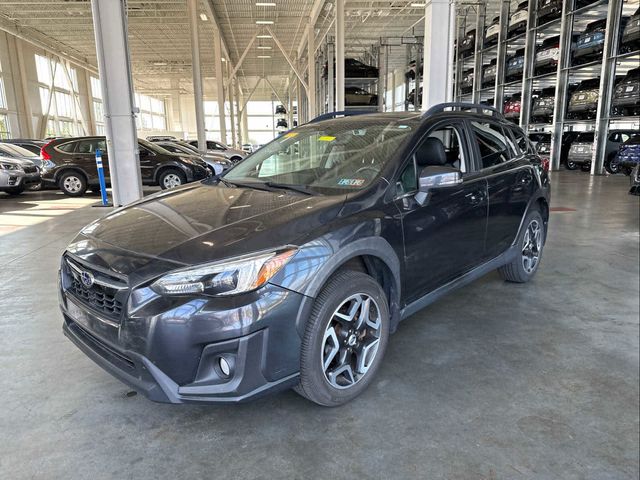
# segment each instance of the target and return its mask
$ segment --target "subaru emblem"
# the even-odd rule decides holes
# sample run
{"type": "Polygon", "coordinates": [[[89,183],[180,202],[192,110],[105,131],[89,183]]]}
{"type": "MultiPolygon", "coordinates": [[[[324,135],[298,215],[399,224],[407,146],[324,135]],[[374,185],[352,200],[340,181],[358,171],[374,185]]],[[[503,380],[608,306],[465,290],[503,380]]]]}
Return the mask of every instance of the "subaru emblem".
{"type": "Polygon", "coordinates": [[[82,273],[81,271],[80,278],[82,283],[85,287],[90,288],[94,283],[94,277],[91,273],[87,271],[83,271],[82,273]]]}

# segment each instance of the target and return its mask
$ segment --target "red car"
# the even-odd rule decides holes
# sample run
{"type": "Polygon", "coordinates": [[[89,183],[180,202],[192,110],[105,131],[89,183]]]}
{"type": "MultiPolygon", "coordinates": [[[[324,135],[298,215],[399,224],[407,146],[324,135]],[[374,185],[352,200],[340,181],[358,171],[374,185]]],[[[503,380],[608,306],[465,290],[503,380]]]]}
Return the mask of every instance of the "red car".
{"type": "Polygon", "coordinates": [[[513,121],[518,122],[520,117],[521,105],[521,94],[515,94],[505,100],[504,107],[504,117],[513,121]]]}

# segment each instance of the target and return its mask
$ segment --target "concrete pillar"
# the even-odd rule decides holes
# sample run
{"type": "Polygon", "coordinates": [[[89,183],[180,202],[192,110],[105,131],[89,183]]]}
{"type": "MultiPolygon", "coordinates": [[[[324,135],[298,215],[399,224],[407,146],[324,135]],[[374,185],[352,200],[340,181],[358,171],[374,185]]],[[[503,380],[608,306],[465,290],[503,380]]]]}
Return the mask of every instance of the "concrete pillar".
{"type": "MultiPolygon", "coordinates": [[[[231,135],[231,141],[233,148],[237,147],[237,143],[236,130],[234,106],[235,98],[232,82],[228,82],[227,87],[229,101],[230,111],[231,135]]],[[[227,67],[229,62],[226,62],[227,67]]]]}
{"type": "Polygon", "coordinates": [[[134,109],[133,84],[131,74],[127,30],[126,6],[124,0],[117,1],[109,0],[91,0],[93,22],[99,73],[102,92],[111,186],[114,206],[122,206],[142,198],[142,188],[139,156],[134,109]]]}
{"type": "Polygon", "coordinates": [[[335,4],[336,16],[336,36],[335,40],[336,50],[336,111],[344,111],[345,107],[345,46],[344,19],[345,13],[344,4],[345,0],[336,0],[335,4]]]}
{"type": "Polygon", "coordinates": [[[10,68],[14,79],[18,76],[20,91],[18,94],[18,88],[14,84],[14,91],[16,95],[16,100],[21,137],[34,138],[33,118],[33,114],[29,100],[29,92],[26,73],[25,62],[22,46],[22,41],[11,35],[6,35],[9,48],[9,54],[15,51],[15,64],[17,64],[17,68],[10,68]],[[13,49],[11,44],[13,42],[13,49]]]}
{"type": "MultiPolygon", "coordinates": [[[[423,111],[436,104],[447,101],[448,66],[450,58],[449,52],[454,46],[449,43],[450,33],[450,17],[453,13],[453,7],[448,0],[431,0],[426,3],[425,10],[425,20],[423,57],[423,91],[421,107],[423,111]]],[[[416,83],[416,94],[419,88],[416,83]]]]}
{"type": "Polygon", "coordinates": [[[316,117],[316,101],[317,97],[316,80],[315,42],[315,30],[313,25],[309,25],[307,29],[307,53],[308,75],[308,93],[307,97],[308,101],[308,118],[312,119],[316,117]]]}
{"type": "Polygon", "coordinates": [[[227,137],[225,107],[224,84],[224,79],[221,42],[221,34],[220,30],[216,30],[214,37],[214,53],[217,99],[218,105],[221,142],[226,144],[228,142],[227,137]]]}
{"type": "Polygon", "coordinates": [[[334,57],[334,44],[330,43],[327,46],[328,55],[328,59],[327,63],[328,69],[327,83],[328,87],[328,112],[335,112],[335,100],[334,96],[335,92],[335,81],[334,66],[335,62],[334,57]]]}
{"type": "Polygon", "coordinates": [[[198,28],[198,22],[199,18],[198,11],[198,0],[187,0],[191,40],[192,74],[194,97],[196,126],[198,145],[199,150],[206,151],[206,138],[204,112],[203,87],[200,60],[200,50],[198,28]]]}

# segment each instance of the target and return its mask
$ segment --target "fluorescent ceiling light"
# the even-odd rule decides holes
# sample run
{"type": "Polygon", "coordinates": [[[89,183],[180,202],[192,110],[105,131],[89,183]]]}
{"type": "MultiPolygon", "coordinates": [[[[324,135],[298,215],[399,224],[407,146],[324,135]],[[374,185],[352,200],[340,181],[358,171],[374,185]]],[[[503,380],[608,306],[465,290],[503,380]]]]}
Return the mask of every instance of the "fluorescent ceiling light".
{"type": "Polygon", "coordinates": [[[275,7],[277,3],[273,2],[256,2],[255,5],[259,7],[275,7]]]}
{"type": "Polygon", "coordinates": [[[271,50],[273,48],[270,46],[257,46],[257,49],[267,50],[271,50]]]}
{"type": "Polygon", "coordinates": [[[265,59],[270,58],[272,57],[269,55],[258,55],[257,58],[265,59]]]}
{"type": "Polygon", "coordinates": [[[411,7],[417,8],[421,7],[425,7],[427,5],[424,3],[411,3],[411,7]]]}
{"type": "Polygon", "coordinates": [[[261,39],[271,39],[272,37],[271,35],[265,34],[260,34],[262,35],[257,35],[256,38],[261,39]]]}
{"type": "Polygon", "coordinates": [[[256,23],[258,25],[273,25],[274,23],[274,21],[266,20],[256,20],[255,24],[256,23]]]}
{"type": "Polygon", "coordinates": [[[208,19],[207,15],[204,13],[200,13],[200,17],[202,21],[207,21],[208,19]]]}

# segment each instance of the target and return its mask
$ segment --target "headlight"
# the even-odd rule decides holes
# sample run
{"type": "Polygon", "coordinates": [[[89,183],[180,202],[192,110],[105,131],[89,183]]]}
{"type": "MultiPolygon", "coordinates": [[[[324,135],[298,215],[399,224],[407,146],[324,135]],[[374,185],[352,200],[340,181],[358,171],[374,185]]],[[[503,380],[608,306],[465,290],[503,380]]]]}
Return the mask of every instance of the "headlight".
{"type": "Polygon", "coordinates": [[[0,162],[0,168],[4,170],[6,170],[21,171],[22,170],[21,166],[16,164],[0,162]]]}
{"type": "Polygon", "coordinates": [[[151,288],[158,293],[168,295],[180,295],[203,294],[218,296],[228,296],[248,292],[259,288],[268,282],[277,272],[281,270],[296,253],[296,249],[288,249],[283,251],[257,254],[241,257],[227,261],[194,267],[173,272],[162,277],[152,284],[151,288]]]}

